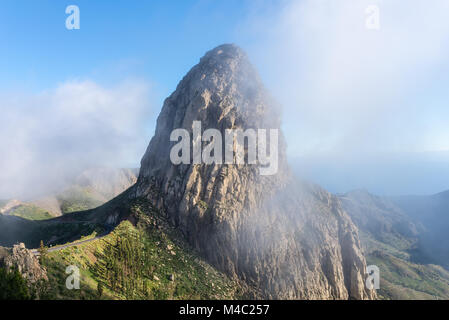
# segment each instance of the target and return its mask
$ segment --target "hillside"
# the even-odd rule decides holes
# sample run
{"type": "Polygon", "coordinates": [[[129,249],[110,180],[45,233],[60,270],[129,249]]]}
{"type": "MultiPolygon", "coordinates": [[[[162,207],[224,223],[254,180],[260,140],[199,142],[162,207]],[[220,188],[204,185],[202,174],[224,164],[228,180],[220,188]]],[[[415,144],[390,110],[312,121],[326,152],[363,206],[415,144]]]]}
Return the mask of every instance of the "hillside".
{"type": "Polygon", "coordinates": [[[25,219],[34,220],[43,220],[51,218],[52,216],[48,211],[34,204],[30,203],[23,202],[16,200],[5,200],[0,202],[0,215],[6,215],[20,217],[25,219]]]}
{"type": "MultiPolygon", "coordinates": [[[[254,290],[243,284],[230,279],[224,274],[219,272],[203,260],[186,244],[178,231],[172,228],[163,216],[144,200],[126,203],[122,202],[122,211],[126,206],[127,217],[108,233],[101,233],[100,224],[91,224],[92,228],[86,228],[81,234],[77,229],[83,222],[76,223],[72,218],[72,231],[61,221],[51,225],[67,237],[60,240],[60,245],[53,245],[40,261],[47,271],[48,282],[39,283],[39,287],[33,290],[39,293],[40,299],[195,299],[232,299],[242,297],[248,294],[255,295],[254,290]],[[65,287],[66,269],[70,264],[80,268],[81,278],[81,290],[69,290],[65,287]],[[69,239],[73,233],[73,244],[69,239]]],[[[36,222],[36,229],[49,230],[48,221],[36,222]]],[[[54,228],[49,232],[55,234],[54,228]]],[[[98,219],[103,220],[100,213],[98,219]]],[[[111,203],[107,208],[112,208],[111,203]]]]}
{"type": "Polygon", "coordinates": [[[415,253],[415,262],[424,263],[430,263],[439,264],[449,268],[449,236],[447,230],[449,230],[449,192],[447,191],[428,196],[413,196],[391,197],[390,199],[408,215],[415,222],[421,224],[424,228],[420,235],[420,243],[415,253]]]}
{"type": "Polygon", "coordinates": [[[129,194],[132,190],[129,189],[110,201],[94,209],[78,212],[68,213],[62,216],[46,220],[33,220],[7,215],[0,215],[0,245],[10,247],[14,244],[21,242],[25,243],[28,248],[37,248],[42,240],[47,245],[59,245],[74,241],[81,238],[89,235],[94,232],[98,234],[104,234],[109,232],[122,221],[133,215],[129,208],[137,199],[134,202],[129,200],[129,194]]]}
{"type": "Polygon", "coordinates": [[[36,199],[24,201],[16,200],[17,199],[0,201],[0,213],[4,215],[15,216],[31,220],[43,220],[63,215],[68,213],[87,210],[95,208],[103,204],[117,196],[133,185],[137,180],[137,170],[130,169],[95,168],[87,170],[83,172],[70,184],[62,191],[54,195],[50,195],[36,199]]]}
{"type": "Polygon", "coordinates": [[[367,260],[369,264],[377,265],[380,269],[380,289],[378,293],[380,299],[405,300],[427,300],[440,299],[449,300],[449,271],[442,267],[437,265],[427,264],[417,264],[407,259],[397,257],[380,250],[373,250],[367,256],[367,260]]]}
{"type": "Polygon", "coordinates": [[[405,251],[417,245],[419,238],[419,234],[424,230],[422,226],[416,223],[391,201],[385,198],[373,195],[363,190],[356,190],[339,196],[342,205],[349,214],[354,223],[358,226],[360,230],[369,235],[377,242],[386,244],[397,252],[405,251]]]}
{"type": "Polygon", "coordinates": [[[52,299],[153,299],[231,299],[237,297],[239,286],[196,256],[188,249],[179,244],[174,238],[152,224],[152,219],[148,217],[146,226],[141,222],[138,227],[134,227],[130,222],[124,221],[111,233],[104,238],[76,246],[49,253],[43,263],[49,275],[49,290],[45,298],[52,299]],[[65,269],[66,265],[75,265],[80,268],[81,276],[81,290],[67,290],[65,286],[65,269]],[[103,288],[102,296],[99,295],[98,286],[103,288]]]}
{"type": "Polygon", "coordinates": [[[343,207],[351,217],[355,224],[359,227],[361,238],[368,264],[374,264],[380,268],[380,289],[378,293],[380,299],[449,299],[449,271],[441,266],[427,262],[420,262],[428,253],[423,250],[422,241],[423,235],[427,232],[423,224],[408,213],[390,198],[376,196],[362,190],[358,190],[339,196],[343,207]]]}

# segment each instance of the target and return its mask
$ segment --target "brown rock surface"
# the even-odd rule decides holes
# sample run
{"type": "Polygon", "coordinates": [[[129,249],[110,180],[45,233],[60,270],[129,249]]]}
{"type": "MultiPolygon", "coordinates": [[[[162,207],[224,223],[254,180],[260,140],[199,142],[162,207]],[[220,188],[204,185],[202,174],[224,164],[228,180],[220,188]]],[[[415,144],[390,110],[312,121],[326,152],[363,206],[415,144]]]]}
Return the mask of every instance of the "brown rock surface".
{"type": "Polygon", "coordinates": [[[258,165],[194,164],[173,165],[170,159],[170,149],[175,143],[170,141],[170,134],[174,129],[183,128],[192,133],[192,125],[195,120],[201,121],[203,129],[214,128],[220,130],[224,137],[224,130],[234,128],[249,129],[264,129],[280,128],[279,108],[267,93],[254,69],[241,49],[233,45],[223,45],[207,53],[179,84],[176,90],[165,102],[157,122],[156,132],[143,159],[139,178],[135,188],[135,196],[150,198],[167,216],[173,225],[181,229],[189,243],[212,264],[229,275],[244,280],[259,292],[261,297],[276,299],[367,299],[376,297],[374,293],[366,289],[364,284],[366,264],[361,251],[356,227],[342,208],[338,199],[319,187],[296,181],[292,176],[286,160],[286,146],[281,133],[279,139],[279,169],[276,175],[260,176],[258,165]]]}
{"type": "Polygon", "coordinates": [[[19,245],[14,245],[9,255],[5,255],[3,262],[3,264],[10,269],[15,267],[30,284],[35,283],[40,280],[48,280],[46,271],[40,264],[38,259],[31,251],[27,249],[23,243],[17,244],[19,245]]]}

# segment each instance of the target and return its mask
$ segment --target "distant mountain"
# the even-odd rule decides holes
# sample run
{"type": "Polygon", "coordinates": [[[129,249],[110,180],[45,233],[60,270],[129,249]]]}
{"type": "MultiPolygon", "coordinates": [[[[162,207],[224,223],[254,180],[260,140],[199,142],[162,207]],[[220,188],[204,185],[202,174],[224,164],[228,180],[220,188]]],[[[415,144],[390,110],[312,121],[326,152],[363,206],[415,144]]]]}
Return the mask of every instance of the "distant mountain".
{"type": "Polygon", "coordinates": [[[381,282],[380,297],[388,299],[449,299],[449,272],[442,255],[434,255],[440,250],[449,247],[449,237],[444,238],[444,234],[438,232],[437,221],[443,222],[445,215],[445,205],[448,193],[443,193],[428,197],[382,197],[373,195],[363,190],[356,190],[339,196],[343,207],[359,228],[361,236],[361,241],[365,251],[368,263],[377,265],[380,269],[381,282]],[[439,244],[428,240],[435,237],[443,241],[439,244]],[[442,267],[437,265],[445,265],[446,269],[442,267]]]}
{"type": "Polygon", "coordinates": [[[371,235],[378,241],[387,243],[398,250],[403,250],[408,249],[417,243],[419,234],[423,231],[423,227],[419,224],[414,222],[405,212],[393,202],[390,199],[373,195],[363,190],[356,190],[339,196],[343,207],[351,217],[354,223],[363,231],[371,235]]]}
{"type": "Polygon", "coordinates": [[[445,191],[434,195],[426,196],[412,196],[392,197],[391,200],[399,207],[415,222],[423,225],[424,229],[420,234],[420,245],[416,253],[416,258],[418,262],[429,263],[435,263],[443,265],[449,268],[449,191],[445,191]]]}
{"type": "Polygon", "coordinates": [[[98,199],[104,203],[117,196],[136,183],[139,169],[125,169],[103,168],[97,168],[84,171],[75,181],[74,185],[78,186],[95,194],[98,199]]]}
{"type": "Polygon", "coordinates": [[[24,203],[17,200],[2,200],[4,201],[0,201],[0,214],[7,214],[12,210],[13,210],[24,203]]]}
{"type": "Polygon", "coordinates": [[[138,169],[131,169],[96,168],[87,170],[78,176],[74,181],[58,194],[50,195],[29,201],[21,201],[16,199],[10,200],[5,200],[0,202],[0,213],[4,215],[16,216],[33,220],[42,220],[63,215],[67,213],[86,210],[95,208],[105,203],[123,192],[134,184],[137,180],[138,169]]]}

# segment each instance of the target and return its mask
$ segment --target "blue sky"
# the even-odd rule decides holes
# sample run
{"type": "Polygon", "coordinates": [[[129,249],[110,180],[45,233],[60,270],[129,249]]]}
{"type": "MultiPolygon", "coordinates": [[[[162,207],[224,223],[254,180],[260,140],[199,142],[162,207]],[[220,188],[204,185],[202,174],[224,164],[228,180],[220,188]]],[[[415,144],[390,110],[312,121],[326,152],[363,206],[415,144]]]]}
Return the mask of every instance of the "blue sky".
{"type": "Polygon", "coordinates": [[[377,194],[427,194],[449,189],[449,91],[447,87],[449,80],[449,1],[399,0],[394,1],[376,0],[255,0],[116,1],[96,0],[0,0],[0,7],[0,150],[9,150],[0,159],[0,179],[0,198],[20,194],[31,185],[44,191],[81,168],[92,166],[137,166],[154,131],[154,124],[164,99],[173,91],[180,80],[205,52],[223,43],[237,43],[247,52],[269,90],[282,107],[284,132],[288,143],[288,154],[298,173],[336,193],[363,187],[377,194]],[[67,30],[65,8],[73,3],[80,8],[81,30],[67,30]],[[380,29],[375,31],[366,28],[366,7],[373,4],[379,7],[380,29]]]}
{"type": "Polygon", "coordinates": [[[88,77],[101,82],[115,81],[126,75],[147,77],[156,81],[165,94],[174,89],[178,81],[198,60],[206,51],[222,43],[234,41],[238,32],[238,24],[247,13],[247,2],[239,0],[221,1],[104,1],[18,0],[2,0],[0,6],[0,36],[3,41],[0,52],[1,86],[8,89],[27,88],[37,91],[51,87],[69,78],[88,77]],[[81,22],[80,30],[66,30],[65,25],[66,16],[65,9],[69,4],[76,4],[80,8],[81,22]]]}

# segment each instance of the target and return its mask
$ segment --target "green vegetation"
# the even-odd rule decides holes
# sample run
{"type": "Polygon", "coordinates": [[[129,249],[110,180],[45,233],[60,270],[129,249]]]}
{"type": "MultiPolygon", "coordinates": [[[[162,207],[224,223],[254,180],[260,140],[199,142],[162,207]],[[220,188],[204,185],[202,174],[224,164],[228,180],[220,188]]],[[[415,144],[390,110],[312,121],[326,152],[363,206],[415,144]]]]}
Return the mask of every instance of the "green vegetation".
{"type": "Polygon", "coordinates": [[[63,214],[87,210],[95,208],[101,205],[105,202],[103,199],[99,199],[94,193],[89,191],[87,188],[76,187],[72,187],[57,197],[60,204],[61,210],[63,214]]]}
{"type": "Polygon", "coordinates": [[[449,272],[440,266],[432,265],[424,265],[413,263],[410,255],[408,251],[413,247],[412,242],[405,238],[395,237],[390,241],[384,237],[381,241],[377,240],[370,234],[360,231],[361,241],[365,248],[367,261],[368,265],[375,265],[379,267],[380,271],[380,288],[377,293],[380,299],[402,300],[409,299],[449,299],[449,272]]]}
{"type": "Polygon", "coordinates": [[[0,268],[0,300],[27,300],[31,299],[30,291],[25,281],[18,270],[13,270],[8,272],[5,268],[0,268]]]}
{"type": "Polygon", "coordinates": [[[382,237],[382,240],[375,239],[373,235],[369,233],[359,230],[359,234],[362,244],[365,248],[365,251],[369,253],[371,252],[378,251],[382,252],[386,254],[391,255],[400,259],[406,260],[410,260],[410,254],[406,251],[410,248],[415,244],[408,240],[403,237],[394,237],[390,240],[386,240],[386,237],[382,237]]]}
{"type": "Polygon", "coordinates": [[[47,258],[48,252],[48,248],[44,246],[44,244],[42,240],[41,240],[39,249],[38,249],[40,261],[41,265],[46,258],[47,258]]]}
{"type": "Polygon", "coordinates": [[[97,287],[98,296],[100,299],[103,295],[104,289],[102,282],[98,282],[97,287]]]}
{"type": "Polygon", "coordinates": [[[2,225],[0,216],[0,239],[17,239],[17,234],[21,232],[23,240],[29,248],[38,248],[43,255],[41,262],[47,271],[48,282],[42,282],[30,288],[31,296],[41,299],[230,299],[242,297],[246,288],[222,274],[198,257],[196,253],[187,245],[181,232],[171,227],[164,215],[157,211],[147,200],[141,199],[129,201],[125,194],[97,209],[67,215],[53,220],[43,221],[20,220],[14,221],[7,219],[12,217],[2,217],[9,221],[2,225]],[[72,265],[79,266],[81,281],[81,290],[70,290],[66,288],[66,268],[72,265]],[[94,237],[104,234],[110,227],[105,225],[112,215],[117,217],[117,221],[122,221],[113,231],[99,239],[94,237]],[[51,238],[53,244],[57,243],[66,248],[55,251],[48,252],[45,247],[51,238]],[[84,240],[92,240],[84,243],[79,243],[84,240]],[[25,234],[20,230],[26,230],[25,234]]]}
{"type": "Polygon", "coordinates": [[[365,251],[365,256],[369,265],[376,265],[380,271],[380,288],[377,292],[379,299],[449,299],[449,272],[440,266],[415,263],[419,261],[429,261],[421,250],[420,235],[423,231],[422,226],[414,221],[399,207],[388,198],[375,196],[363,190],[357,190],[340,197],[344,208],[350,214],[353,221],[359,228],[360,239],[365,251]]]}
{"type": "Polygon", "coordinates": [[[30,220],[44,220],[52,218],[52,216],[46,211],[34,205],[28,204],[24,205],[21,205],[9,211],[8,215],[15,216],[30,220]]]}
{"type": "Polygon", "coordinates": [[[381,299],[449,299],[449,272],[440,266],[430,265],[421,265],[410,262],[379,251],[373,251],[367,258],[369,264],[373,264],[378,266],[380,270],[380,289],[377,293],[381,299]]]}
{"type": "Polygon", "coordinates": [[[208,205],[205,201],[201,200],[198,201],[198,206],[202,209],[206,210],[208,209],[208,205]]]}
{"type": "Polygon", "coordinates": [[[240,286],[197,257],[194,252],[184,245],[179,234],[169,226],[163,217],[153,210],[144,201],[138,202],[130,207],[135,226],[128,221],[124,221],[110,234],[100,239],[48,253],[44,263],[48,271],[50,291],[46,297],[53,299],[230,299],[240,296],[240,286]],[[65,268],[70,265],[75,265],[80,268],[81,276],[81,290],[68,290],[65,286],[65,268]]]}

